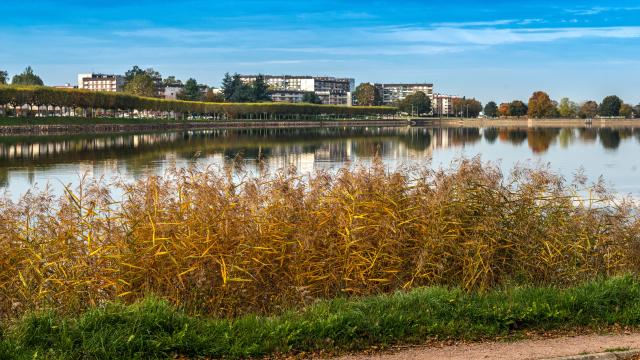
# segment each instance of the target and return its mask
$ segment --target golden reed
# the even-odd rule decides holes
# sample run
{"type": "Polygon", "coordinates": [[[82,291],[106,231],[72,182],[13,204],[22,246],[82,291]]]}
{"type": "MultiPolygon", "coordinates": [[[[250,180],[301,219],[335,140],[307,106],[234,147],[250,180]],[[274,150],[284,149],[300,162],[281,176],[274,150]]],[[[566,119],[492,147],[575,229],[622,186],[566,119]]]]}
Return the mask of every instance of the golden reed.
{"type": "Polygon", "coordinates": [[[265,313],[307,304],[315,299],[382,293],[428,285],[450,285],[478,291],[509,284],[569,284],[593,277],[638,271],[640,235],[638,207],[630,200],[610,196],[600,184],[588,187],[580,181],[570,183],[544,169],[516,168],[505,178],[496,166],[481,163],[480,159],[465,159],[448,170],[412,169],[387,172],[379,161],[369,168],[343,169],[334,174],[320,172],[305,178],[290,169],[270,175],[239,177],[233,170],[185,169],[119,186],[126,196],[116,203],[110,196],[109,186],[90,181],[58,198],[44,192],[30,193],[17,202],[0,199],[0,312],[4,318],[14,318],[29,310],[53,308],[68,314],[118,299],[129,303],[153,293],[191,312],[232,317],[247,312],[265,313]]]}

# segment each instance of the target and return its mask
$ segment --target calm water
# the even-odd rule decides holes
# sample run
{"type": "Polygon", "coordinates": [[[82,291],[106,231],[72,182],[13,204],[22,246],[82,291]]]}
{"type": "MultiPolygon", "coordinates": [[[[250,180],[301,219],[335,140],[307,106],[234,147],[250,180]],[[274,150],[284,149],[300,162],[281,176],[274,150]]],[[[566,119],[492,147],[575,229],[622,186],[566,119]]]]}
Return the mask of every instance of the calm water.
{"type": "Polygon", "coordinates": [[[583,168],[586,175],[593,181],[602,175],[621,193],[640,196],[640,128],[613,129],[609,128],[428,128],[383,128],[371,127],[351,129],[338,128],[308,129],[224,129],[204,131],[77,136],[0,137],[0,190],[15,199],[34,186],[41,188],[48,186],[58,193],[64,184],[77,184],[82,175],[130,180],[153,174],[160,174],[172,166],[188,166],[192,164],[221,166],[229,163],[238,155],[242,156],[249,170],[255,169],[261,158],[272,170],[294,164],[303,174],[317,169],[335,169],[350,163],[369,163],[377,152],[390,169],[405,164],[427,163],[432,158],[432,166],[448,166],[455,158],[479,155],[486,161],[498,161],[506,171],[517,163],[549,163],[552,168],[571,178],[578,169],[583,168]]]}

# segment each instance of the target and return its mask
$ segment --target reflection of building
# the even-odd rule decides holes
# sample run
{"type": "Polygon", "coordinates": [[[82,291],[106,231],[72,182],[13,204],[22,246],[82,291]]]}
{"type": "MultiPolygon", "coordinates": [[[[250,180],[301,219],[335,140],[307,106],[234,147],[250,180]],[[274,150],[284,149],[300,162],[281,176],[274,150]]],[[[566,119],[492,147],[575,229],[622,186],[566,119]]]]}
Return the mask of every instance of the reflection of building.
{"type": "Polygon", "coordinates": [[[433,114],[439,116],[443,116],[454,115],[454,109],[453,104],[454,100],[460,98],[454,95],[434,94],[433,97],[432,106],[433,110],[433,114]]]}
{"type": "Polygon", "coordinates": [[[379,83],[374,85],[379,91],[381,95],[383,104],[386,105],[391,105],[396,104],[403,100],[408,96],[420,91],[426,95],[431,99],[433,99],[433,84],[421,83],[412,83],[381,84],[379,83]]]}
{"type": "MultiPolygon", "coordinates": [[[[355,80],[351,78],[321,77],[307,76],[298,76],[284,75],[280,76],[264,75],[265,82],[269,87],[272,96],[272,100],[278,102],[301,102],[305,92],[312,92],[319,96],[323,104],[334,105],[351,105],[351,94],[355,87],[355,80]]],[[[256,80],[257,75],[241,75],[242,82],[250,83],[256,80]]]]}
{"type": "Polygon", "coordinates": [[[117,92],[122,91],[124,86],[124,77],[119,75],[97,74],[91,73],[89,74],[78,74],[78,88],[92,91],[96,91],[117,92]]]}

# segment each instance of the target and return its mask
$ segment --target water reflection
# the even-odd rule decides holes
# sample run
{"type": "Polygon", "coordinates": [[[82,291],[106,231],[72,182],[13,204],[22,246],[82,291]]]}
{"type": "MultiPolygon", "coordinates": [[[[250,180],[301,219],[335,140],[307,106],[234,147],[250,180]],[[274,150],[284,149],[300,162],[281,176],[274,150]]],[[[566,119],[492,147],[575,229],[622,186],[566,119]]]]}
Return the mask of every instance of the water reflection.
{"type": "MultiPolygon", "coordinates": [[[[38,181],[57,179],[61,182],[69,181],[69,176],[85,172],[95,176],[107,176],[115,174],[134,178],[144,174],[161,172],[169,165],[183,166],[195,162],[227,164],[240,155],[251,166],[260,160],[273,169],[295,164],[301,171],[310,171],[316,168],[342,166],[348,162],[369,160],[377,154],[392,166],[407,161],[417,161],[440,157],[443,163],[457,155],[473,156],[480,153],[487,160],[510,158],[514,161],[533,156],[546,156],[550,149],[564,149],[568,152],[581,147],[602,154],[615,152],[625,143],[632,142],[637,149],[640,142],[640,131],[634,128],[392,128],[369,127],[364,128],[278,129],[221,129],[201,131],[73,136],[0,137],[0,187],[19,190],[38,181]]],[[[562,163],[565,158],[551,154],[548,161],[562,163]]],[[[583,164],[575,163],[574,169],[583,164]]]]}

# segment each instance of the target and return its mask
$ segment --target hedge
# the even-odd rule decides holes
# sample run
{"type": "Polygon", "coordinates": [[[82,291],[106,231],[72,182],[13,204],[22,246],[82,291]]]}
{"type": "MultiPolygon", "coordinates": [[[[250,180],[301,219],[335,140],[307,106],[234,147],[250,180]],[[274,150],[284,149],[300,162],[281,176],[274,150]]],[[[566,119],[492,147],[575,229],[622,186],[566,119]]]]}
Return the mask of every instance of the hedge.
{"type": "Polygon", "coordinates": [[[134,111],[161,112],[167,115],[172,112],[174,116],[189,114],[196,116],[213,116],[223,118],[285,118],[294,116],[317,116],[322,115],[342,117],[371,116],[389,116],[397,113],[397,109],[393,107],[358,107],[327,105],[283,103],[213,103],[162,99],[143,97],[128,94],[111,92],[97,92],[74,89],[62,89],[40,86],[0,86],[0,104],[3,109],[12,108],[19,108],[26,106],[41,108],[45,107],[47,112],[51,108],[83,109],[83,116],[90,116],[87,110],[91,110],[92,115],[97,108],[106,112],[111,110],[114,114],[134,111]]]}

